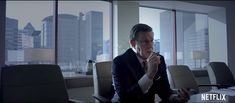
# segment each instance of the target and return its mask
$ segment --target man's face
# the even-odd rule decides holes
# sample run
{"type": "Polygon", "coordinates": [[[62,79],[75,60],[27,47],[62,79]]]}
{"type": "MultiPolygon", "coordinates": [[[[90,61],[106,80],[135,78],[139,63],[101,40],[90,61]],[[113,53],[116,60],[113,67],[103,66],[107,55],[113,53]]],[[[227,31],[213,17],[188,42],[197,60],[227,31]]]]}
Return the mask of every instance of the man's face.
{"type": "Polygon", "coordinates": [[[137,55],[141,56],[143,59],[147,59],[149,57],[153,50],[153,32],[139,32],[137,39],[133,41],[135,42],[134,45],[132,45],[136,50],[137,51],[137,55]]]}

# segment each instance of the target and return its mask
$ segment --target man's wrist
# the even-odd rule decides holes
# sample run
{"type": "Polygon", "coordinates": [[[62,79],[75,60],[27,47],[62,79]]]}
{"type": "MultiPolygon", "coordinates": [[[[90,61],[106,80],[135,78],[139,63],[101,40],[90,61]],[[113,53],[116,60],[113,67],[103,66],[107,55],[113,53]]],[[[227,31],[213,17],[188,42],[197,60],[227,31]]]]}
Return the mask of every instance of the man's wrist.
{"type": "Polygon", "coordinates": [[[153,80],[154,76],[150,73],[146,73],[147,77],[151,80],[153,80]]]}
{"type": "Polygon", "coordinates": [[[143,92],[143,93],[147,93],[150,87],[152,86],[153,82],[150,78],[149,80],[149,78],[146,74],[143,76],[142,77],[138,82],[139,85],[143,92]]]}

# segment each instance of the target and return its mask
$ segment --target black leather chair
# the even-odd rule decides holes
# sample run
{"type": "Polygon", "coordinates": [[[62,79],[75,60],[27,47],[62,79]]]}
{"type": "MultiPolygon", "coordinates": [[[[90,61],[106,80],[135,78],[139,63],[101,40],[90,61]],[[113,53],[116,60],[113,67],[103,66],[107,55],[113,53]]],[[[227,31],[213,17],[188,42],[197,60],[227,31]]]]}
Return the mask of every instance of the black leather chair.
{"type": "Polygon", "coordinates": [[[223,62],[210,62],[206,67],[208,71],[209,76],[211,83],[215,84],[219,84],[220,86],[217,88],[225,88],[233,86],[235,86],[235,80],[232,73],[227,65],[228,64],[226,64],[223,62]]]}
{"type": "Polygon", "coordinates": [[[58,65],[48,64],[35,64],[33,65],[24,65],[6,66],[1,68],[1,85],[0,92],[1,98],[0,103],[62,103],[77,102],[81,102],[74,100],[70,101],[68,95],[60,68],[58,65]]]}

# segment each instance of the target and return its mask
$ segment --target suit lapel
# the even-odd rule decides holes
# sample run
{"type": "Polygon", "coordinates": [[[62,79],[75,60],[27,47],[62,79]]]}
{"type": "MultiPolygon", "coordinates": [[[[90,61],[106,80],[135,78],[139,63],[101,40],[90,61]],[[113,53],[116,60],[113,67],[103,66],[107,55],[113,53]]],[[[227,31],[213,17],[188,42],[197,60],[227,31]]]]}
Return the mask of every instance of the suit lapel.
{"type": "Polygon", "coordinates": [[[145,73],[145,72],[140,63],[135,53],[132,49],[128,49],[126,53],[126,58],[127,56],[126,60],[126,64],[132,73],[133,77],[136,77],[134,78],[138,81],[145,73]]]}

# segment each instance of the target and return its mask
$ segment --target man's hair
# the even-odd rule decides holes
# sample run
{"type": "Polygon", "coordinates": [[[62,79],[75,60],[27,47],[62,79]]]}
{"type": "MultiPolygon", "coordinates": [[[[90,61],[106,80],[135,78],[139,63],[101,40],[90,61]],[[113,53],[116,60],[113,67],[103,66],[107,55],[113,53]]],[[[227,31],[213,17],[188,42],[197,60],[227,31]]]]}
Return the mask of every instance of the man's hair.
{"type": "Polygon", "coordinates": [[[130,32],[130,36],[129,39],[132,40],[136,40],[138,37],[138,33],[141,32],[152,32],[152,28],[149,26],[148,25],[139,23],[139,24],[134,25],[131,30],[130,32]]]}

